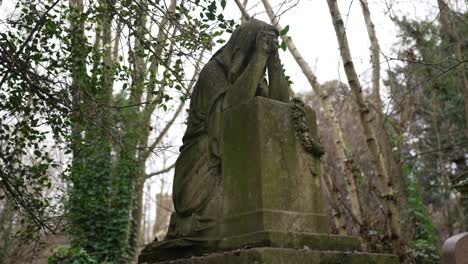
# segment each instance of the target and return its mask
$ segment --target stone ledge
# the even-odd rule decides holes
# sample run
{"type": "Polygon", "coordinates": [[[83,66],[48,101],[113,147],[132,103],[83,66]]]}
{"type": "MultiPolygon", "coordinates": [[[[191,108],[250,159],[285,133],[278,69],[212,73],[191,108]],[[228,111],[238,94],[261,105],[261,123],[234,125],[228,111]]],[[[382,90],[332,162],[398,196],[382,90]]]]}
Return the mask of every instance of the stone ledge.
{"type": "Polygon", "coordinates": [[[303,249],[337,251],[360,251],[360,245],[359,238],[351,236],[347,236],[319,233],[289,232],[267,231],[254,232],[241,235],[224,238],[218,241],[191,241],[184,239],[180,239],[156,242],[157,246],[151,249],[146,252],[142,252],[139,258],[139,263],[155,263],[211,253],[220,252],[245,248],[258,248],[262,247],[275,248],[303,249]]]}
{"type": "Polygon", "coordinates": [[[143,264],[152,264],[156,263],[163,264],[241,264],[264,264],[307,264],[395,264],[399,263],[397,257],[392,255],[369,253],[348,252],[326,251],[318,251],[302,249],[268,248],[252,248],[246,249],[213,253],[208,255],[188,258],[164,262],[143,262],[143,264]]]}
{"type": "Polygon", "coordinates": [[[264,230],[275,230],[285,232],[323,233],[323,230],[327,230],[327,218],[325,214],[316,213],[298,212],[284,210],[262,209],[258,209],[224,217],[221,224],[224,236],[232,236],[261,231],[264,230]],[[231,229],[235,226],[235,230],[231,229]]]}
{"type": "Polygon", "coordinates": [[[280,232],[267,230],[230,237],[222,239],[219,244],[219,248],[224,249],[231,249],[249,247],[262,247],[285,248],[301,249],[305,247],[315,250],[351,251],[356,251],[360,250],[360,243],[359,238],[351,236],[344,236],[331,234],[317,233],[293,232],[280,232]]]}

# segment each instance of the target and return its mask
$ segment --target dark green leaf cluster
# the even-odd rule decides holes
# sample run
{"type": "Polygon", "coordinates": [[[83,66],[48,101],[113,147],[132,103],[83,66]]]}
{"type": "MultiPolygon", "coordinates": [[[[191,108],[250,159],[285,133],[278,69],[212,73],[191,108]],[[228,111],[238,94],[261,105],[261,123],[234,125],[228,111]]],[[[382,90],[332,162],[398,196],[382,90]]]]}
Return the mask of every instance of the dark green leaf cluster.
{"type": "Polygon", "coordinates": [[[55,250],[54,254],[48,258],[48,263],[51,264],[98,264],[99,262],[90,256],[82,249],[78,247],[60,247],[55,250]]]}
{"type": "Polygon", "coordinates": [[[406,212],[407,216],[406,215],[407,222],[405,226],[411,230],[406,233],[412,235],[409,238],[411,250],[413,250],[415,259],[417,263],[425,264],[440,263],[440,253],[438,249],[438,243],[437,234],[432,222],[431,218],[421,198],[420,187],[413,173],[410,163],[408,163],[403,166],[403,174],[405,175],[406,183],[406,191],[408,195],[408,208],[406,212]]]}
{"type": "Polygon", "coordinates": [[[165,3],[150,1],[116,1],[114,5],[108,5],[105,0],[87,5],[85,12],[71,10],[68,19],[71,25],[70,40],[67,44],[70,55],[70,65],[73,91],[77,91],[79,96],[73,93],[74,112],[72,118],[72,130],[70,139],[73,161],[69,173],[68,199],[66,209],[72,245],[79,246],[98,260],[120,263],[130,261],[136,253],[139,228],[139,204],[145,177],[145,161],[150,154],[147,142],[151,132],[152,113],[159,110],[169,111],[176,95],[181,94],[181,100],[185,100],[189,95],[186,72],[187,65],[198,59],[200,51],[210,49],[224,31],[216,29],[219,24],[226,23],[215,2],[200,2],[196,5],[177,5],[174,11],[169,11],[165,3]],[[112,55],[114,42],[110,33],[113,23],[120,25],[125,51],[117,50],[118,56],[112,55]],[[101,36],[94,39],[86,37],[86,31],[101,36]],[[207,13],[216,14],[215,20],[206,19],[207,13]],[[157,34],[149,28],[151,24],[155,25],[157,34]],[[203,12],[203,17],[197,18],[195,14],[203,12]]]}
{"type": "Polygon", "coordinates": [[[62,14],[63,6],[56,1],[42,1],[38,3],[20,0],[16,6],[17,13],[2,24],[6,29],[0,35],[0,168],[0,185],[6,193],[7,197],[13,201],[26,226],[24,237],[31,237],[37,230],[52,231],[47,220],[60,213],[59,208],[51,201],[58,198],[59,193],[52,176],[60,173],[61,164],[52,156],[52,151],[63,147],[70,125],[68,114],[71,108],[66,81],[67,71],[62,62],[67,52],[60,48],[60,40],[67,35],[62,14]]]}

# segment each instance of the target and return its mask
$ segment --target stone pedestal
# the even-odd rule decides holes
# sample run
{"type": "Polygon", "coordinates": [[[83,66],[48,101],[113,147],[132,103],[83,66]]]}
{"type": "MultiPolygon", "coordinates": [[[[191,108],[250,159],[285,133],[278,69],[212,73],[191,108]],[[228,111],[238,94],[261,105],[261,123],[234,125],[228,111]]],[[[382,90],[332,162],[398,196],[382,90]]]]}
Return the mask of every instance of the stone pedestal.
{"type": "Polygon", "coordinates": [[[318,251],[303,249],[271,248],[254,248],[250,249],[236,250],[226,252],[209,254],[209,255],[164,262],[160,264],[396,264],[398,263],[398,257],[384,254],[375,254],[352,252],[318,251]]]}
{"type": "MultiPolygon", "coordinates": [[[[267,230],[291,232],[308,232],[327,233],[327,223],[323,204],[320,180],[320,158],[306,153],[295,133],[291,118],[291,105],[271,100],[261,97],[257,97],[249,103],[226,111],[224,115],[222,161],[223,188],[225,221],[222,231],[225,236],[229,236],[267,230]]],[[[315,116],[314,111],[306,112],[309,130],[313,133],[312,137],[316,137],[315,116]]]]}
{"type": "MultiPolygon", "coordinates": [[[[331,235],[328,234],[328,226],[323,203],[320,173],[320,157],[306,152],[295,130],[292,118],[292,105],[275,101],[262,97],[257,97],[247,104],[238,106],[225,112],[223,118],[223,145],[222,154],[223,196],[223,220],[221,224],[221,238],[219,247],[223,249],[262,246],[301,248],[305,246],[322,250],[356,250],[360,247],[357,238],[331,235]]],[[[304,117],[312,138],[317,138],[315,114],[312,110],[306,109],[304,117]]]]}
{"type": "MultiPolygon", "coordinates": [[[[179,247],[163,248],[143,252],[139,259],[139,263],[331,263],[399,263],[392,256],[361,253],[348,253],[359,251],[360,243],[357,237],[335,235],[329,234],[322,193],[320,173],[320,157],[305,150],[303,141],[296,130],[292,115],[292,105],[257,96],[249,103],[226,110],[223,114],[222,163],[223,199],[223,217],[219,221],[220,229],[219,240],[206,243],[191,244],[181,238],[179,247]],[[178,260],[174,259],[203,254],[207,256],[178,260]]],[[[305,109],[302,120],[306,125],[305,133],[312,138],[317,138],[315,114],[311,109],[305,109]]]]}

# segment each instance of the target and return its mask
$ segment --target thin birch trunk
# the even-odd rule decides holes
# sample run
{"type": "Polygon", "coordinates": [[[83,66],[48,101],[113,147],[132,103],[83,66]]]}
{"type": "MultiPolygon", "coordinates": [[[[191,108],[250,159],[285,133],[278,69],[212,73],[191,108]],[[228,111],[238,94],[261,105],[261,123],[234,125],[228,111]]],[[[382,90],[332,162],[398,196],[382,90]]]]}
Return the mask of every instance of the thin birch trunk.
{"type": "Polygon", "coordinates": [[[336,191],[333,182],[330,175],[326,170],[322,170],[322,179],[325,184],[325,188],[324,189],[326,194],[329,199],[330,203],[330,207],[332,211],[333,220],[336,227],[338,231],[338,234],[342,235],[346,235],[347,233],[345,222],[343,215],[340,211],[339,208],[338,199],[336,196],[336,191]]]}
{"type": "MultiPolygon", "coordinates": [[[[371,46],[371,52],[372,74],[372,94],[374,98],[374,102],[377,108],[381,111],[382,107],[382,102],[380,96],[380,48],[378,40],[376,35],[375,28],[371,18],[367,0],[360,0],[362,10],[366,26],[367,31],[371,46]]],[[[379,125],[381,124],[379,121],[379,125]]]]}
{"type": "Polygon", "coordinates": [[[358,107],[360,120],[366,140],[366,143],[370,153],[372,161],[376,169],[377,175],[377,179],[379,190],[385,204],[385,211],[390,223],[391,238],[394,246],[394,252],[398,254],[402,259],[406,257],[406,248],[403,241],[399,213],[396,205],[396,201],[385,160],[376,138],[375,131],[371,124],[370,112],[363,95],[362,91],[362,87],[358,78],[352,59],[343,20],[342,20],[336,0],[327,0],[340,50],[340,54],[342,59],[346,75],[356,103],[358,107]]]}
{"type": "MultiPolygon", "coordinates": [[[[324,117],[330,125],[332,130],[337,157],[342,162],[340,167],[345,179],[348,196],[351,206],[353,217],[359,223],[357,223],[359,227],[363,224],[362,211],[362,207],[359,199],[359,195],[355,180],[360,173],[359,169],[356,170],[357,166],[351,156],[348,145],[341,128],[340,128],[338,120],[328,96],[324,93],[321,85],[310,67],[299,52],[292,39],[287,35],[283,35],[282,38],[287,45],[288,49],[303,72],[310,84],[313,90],[318,97],[321,105],[324,110],[324,117]]],[[[268,0],[261,0],[269,17],[273,25],[280,31],[283,29],[275,15],[268,0]]]]}
{"type": "Polygon", "coordinates": [[[366,26],[366,28],[370,42],[372,71],[372,97],[374,105],[375,115],[375,125],[377,139],[382,148],[381,152],[385,159],[389,174],[390,179],[394,179],[396,184],[395,187],[398,192],[400,199],[403,205],[407,205],[407,194],[405,190],[404,177],[402,170],[401,165],[396,163],[392,156],[392,149],[393,147],[385,130],[385,120],[383,110],[383,104],[380,95],[380,81],[381,77],[380,54],[381,52],[379,42],[376,33],[374,24],[372,21],[370,11],[367,0],[360,0],[361,7],[366,26]]]}
{"type": "MultiPolygon", "coordinates": [[[[402,136],[405,131],[407,123],[411,118],[411,104],[414,103],[413,87],[412,87],[414,67],[414,59],[415,55],[412,49],[409,49],[406,54],[407,58],[407,62],[406,83],[406,97],[401,107],[400,116],[400,132],[402,136]]],[[[402,150],[402,147],[398,148],[402,150]]]]}
{"type": "MultiPolygon", "coordinates": [[[[124,177],[129,177],[128,181],[132,183],[133,190],[131,196],[132,201],[129,203],[131,216],[128,222],[128,230],[129,259],[137,260],[138,247],[141,236],[143,187],[144,183],[145,162],[137,157],[141,155],[138,150],[142,141],[147,142],[149,129],[143,125],[143,115],[139,107],[133,107],[128,109],[126,124],[126,132],[124,136],[124,147],[121,151],[128,155],[129,161],[135,164],[133,169],[137,171],[131,172],[124,177]]],[[[135,38],[132,62],[133,69],[131,74],[132,78],[132,82],[130,92],[129,103],[136,105],[141,104],[145,91],[145,78],[147,70],[145,57],[144,53],[147,29],[147,15],[148,2],[145,0],[140,0],[138,9],[135,15],[135,38]]]]}
{"type": "Polygon", "coordinates": [[[239,9],[241,13],[241,21],[248,21],[251,17],[248,13],[245,8],[245,4],[244,6],[240,1],[241,0],[235,0],[235,2],[239,9]]]}
{"type": "Polygon", "coordinates": [[[142,199],[142,203],[141,220],[141,225],[139,233],[140,233],[138,241],[138,247],[140,247],[144,246],[146,242],[147,222],[148,202],[147,195],[148,187],[146,191],[147,192],[143,191],[142,199]]]}
{"type": "MultiPolygon", "coordinates": [[[[141,237],[145,234],[142,232],[142,211],[143,189],[144,183],[147,177],[144,171],[144,165],[146,160],[150,155],[152,151],[162,140],[164,136],[168,131],[184,108],[185,102],[183,100],[178,107],[171,120],[166,125],[157,138],[149,147],[148,142],[149,130],[145,129],[139,137],[138,147],[143,150],[139,155],[138,163],[142,169],[136,184],[136,200],[133,206],[132,214],[134,221],[132,230],[137,233],[131,235],[131,243],[132,251],[135,252],[138,246],[136,241],[141,241],[141,237]]],[[[172,0],[168,12],[164,16],[159,26],[159,31],[157,36],[157,40],[154,57],[154,61],[151,62],[148,71],[154,76],[156,76],[159,68],[164,62],[157,60],[162,57],[165,45],[170,37],[168,33],[170,26],[170,17],[175,10],[176,6],[176,0],[172,0]]],[[[156,104],[150,103],[145,106],[141,113],[141,120],[143,124],[149,125],[151,121],[151,115],[155,108],[156,104]]],[[[146,90],[147,97],[147,101],[153,101],[152,94],[155,87],[151,84],[144,88],[141,82],[141,91],[146,90]]],[[[135,66],[135,70],[139,68],[146,73],[146,63],[142,60],[135,60],[135,64],[140,64],[140,67],[135,66]]],[[[194,74],[199,74],[198,67],[203,57],[201,54],[196,65],[196,69],[194,74]]],[[[135,50],[137,50],[143,40],[135,42],[135,50]]],[[[141,102],[141,94],[139,94],[133,103],[141,102]]],[[[143,33],[145,24],[141,22],[139,28],[143,33]]],[[[172,48],[169,49],[167,58],[171,56],[172,48]]],[[[190,90],[195,81],[192,81],[188,90],[190,90]]],[[[144,34],[140,35],[143,39],[144,34]]],[[[168,63],[165,66],[169,68],[168,63]]],[[[132,255],[136,258],[138,256],[132,255]]]]}
{"type": "MultiPolygon", "coordinates": [[[[248,19],[249,18],[246,18],[243,14],[241,17],[241,22],[242,24],[246,22],[248,19]]],[[[245,10],[247,7],[248,0],[244,0],[242,4],[242,6],[245,10]]],[[[247,11],[244,12],[247,13],[247,11]]],[[[241,12],[242,14],[242,11],[241,12]]]]}

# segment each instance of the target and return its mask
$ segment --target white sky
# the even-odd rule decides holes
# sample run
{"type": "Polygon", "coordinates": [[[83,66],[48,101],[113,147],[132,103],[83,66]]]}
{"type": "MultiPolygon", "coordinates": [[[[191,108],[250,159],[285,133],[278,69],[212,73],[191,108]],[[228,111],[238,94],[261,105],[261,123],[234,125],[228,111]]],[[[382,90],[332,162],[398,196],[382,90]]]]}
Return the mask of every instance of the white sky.
{"type": "MultiPolygon", "coordinates": [[[[318,77],[319,82],[324,82],[329,80],[338,79],[346,83],[346,78],[340,63],[338,46],[326,0],[301,0],[297,5],[280,17],[280,22],[283,27],[289,25],[290,29],[288,34],[292,37],[299,51],[318,77]]],[[[364,87],[369,81],[371,72],[369,42],[359,0],[339,0],[341,14],[346,24],[348,39],[355,66],[364,87]]],[[[397,33],[396,28],[386,13],[387,8],[384,0],[369,0],[370,10],[382,52],[388,56],[392,54],[391,49],[397,40],[397,33]]],[[[393,7],[397,14],[420,18],[429,17],[433,19],[438,14],[430,11],[436,10],[436,1],[423,1],[419,0],[411,1],[386,1],[393,2],[393,7]]],[[[303,92],[311,89],[309,84],[289,52],[280,52],[287,72],[291,77],[294,83],[293,88],[296,92],[303,92]]],[[[236,17],[240,16],[234,1],[230,0],[226,8],[226,17],[236,17]]],[[[261,3],[257,6],[253,2],[248,7],[256,6],[253,10],[249,10],[250,15],[263,11],[261,3]]],[[[282,1],[272,0],[271,4],[277,12],[282,1]]],[[[263,12],[255,17],[265,21],[269,21],[268,17],[263,12]]],[[[382,65],[382,70],[386,69],[386,65],[382,65]]]]}

